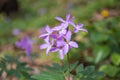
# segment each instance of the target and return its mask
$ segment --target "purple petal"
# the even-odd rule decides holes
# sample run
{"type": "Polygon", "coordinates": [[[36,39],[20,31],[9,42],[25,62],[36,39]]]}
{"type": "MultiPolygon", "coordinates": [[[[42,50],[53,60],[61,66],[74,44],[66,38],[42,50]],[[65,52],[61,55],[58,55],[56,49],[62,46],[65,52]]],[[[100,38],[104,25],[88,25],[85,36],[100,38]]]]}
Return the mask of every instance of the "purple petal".
{"type": "Polygon", "coordinates": [[[41,46],[40,44],[40,49],[44,49],[48,47],[48,44],[42,44],[41,46]]]}
{"type": "Polygon", "coordinates": [[[59,35],[57,39],[58,41],[63,40],[63,35],[59,35]]]}
{"type": "Polygon", "coordinates": [[[65,42],[61,40],[59,42],[58,40],[56,46],[59,47],[60,47],[65,45],[65,42]]]}
{"type": "Polygon", "coordinates": [[[47,32],[46,34],[43,34],[39,36],[39,38],[48,36],[47,32]]]}
{"type": "Polygon", "coordinates": [[[31,47],[32,46],[28,45],[26,47],[26,53],[30,55],[31,51],[31,47]]]}
{"type": "Polygon", "coordinates": [[[68,43],[71,39],[71,35],[72,35],[71,31],[68,31],[66,35],[65,34],[65,38],[67,41],[68,43]]]}
{"type": "Polygon", "coordinates": [[[64,22],[66,23],[62,23],[64,24],[62,25],[65,30],[68,26],[68,22],[64,22]]]}
{"type": "Polygon", "coordinates": [[[66,17],[66,21],[68,21],[70,17],[70,14],[67,14],[66,17]]]}
{"type": "Polygon", "coordinates": [[[74,27],[77,26],[71,21],[68,23],[74,27]]]}
{"type": "Polygon", "coordinates": [[[28,44],[32,45],[35,41],[34,40],[30,40],[29,38],[28,43],[28,44]]]}
{"type": "Polygon", "coordinates": [[[65,22],[62,18],[58,17],[55,17],[57,20],[62,22],[65,23],[65,22]]]}
{"type": "Polygon", "coordinates": [[[47,51],[46,49],[46,54],[47,56],[50,51],[51,47],[52,46],[48,46],[47,51]]]}
{"type": "Polygon", "coordinates": [[[19,47],[21,46],[20,42],[17,41],[15,44],[18,48],[19,47]]]}
{"type": "Polygon", "coordinates": [[[39,29],[40,33],[40,34],[44,34],[46,31],[46,27],[43,27],[39,29]]]}
{"type": "Polygon", "coordinates": [[[61,29],[61,26],[54,26],[56,27],[52,28],[52,30],[57,31],[61,29]]]}
{"type": "Polygon", "coordinates": [[[78,44],[76,42],[72,41],[71,42],[70,40],[69,45],[73,47],[78,48],[78,44]]]}
{"type": "Polygon", "coordinates": [[[59,31],[60,36],[61,35],[66,34],[67,30],[65,29],[61,29],[63,30],[59,31]]]}
{"type": "Polygon", "coordinates": [[[84,27],[83,26],[83,24],[79,23],[78,26],[80,28],[84,27]]]}
{"type": "Polygon", "coordinates": [[[63,50],[60,50],[59,53],[59,57],[60,59],[64,59],[64,55],[63,50]]]}
{"type": "MultiPolygon", "coordinates": [[[[31,40],[28,36],[23,38],[18,42],[16,42],[16,46],[22,48],[20,49],[24,49],[28,57],[29,57],[29,55],[31,52],[31,48],[33,41],[34,40],[31,40]]],[[[42,46],[42,48],[43,48],[43,47],[42,46]]]]}
{"type": "Polygon", "coordinates": [[[50,36],[48,36],[44,39],[47,44],[50,44],[50,36]]]}
{"type": "Polygon", "coordinates": [[[51,34],[51,36],[52,38],[57,39],[58,36],[54,34],[51,34]]]}
{"type": "Polygon", "coordinates": [[[49,34],[51,31],[51,30],[49,26],[47,24],[46,29],[46,30],[49,34]]]}
{"type": "Polygon", "coordinates": [[[63,48],[64,54],[67,54],[69,50],[69,45],[67,43],[63,48]]]}
{"type": "Polygon", "coordinates": [[[71,23],[75,17],[74,16],[68,20],[70,21],[71,23]]]}
{"type": "Polygon", "coordinates": [[[78,30],[80,30],[86,32],[88,32],[86,29],[82,28],[78,30]]]}
{"type": "Polygon", "coordinates": [[[60,49],[56,47],[53,48],[52,47],[50,51],[52,52],[56,52],[60,49]]]}
{"type": "Polygon", "coordinates": [[[76,33],[80,30],[84,31],[85,32],[89,32],[85,29],[81,27],[83,27],[83,24],[79,23],[78,25],[74,26],[74,32],[76,33]]]}
{"type": "Polygon", "coordinates": [[[77,33],[78,33],[79,30],[75,28],[74,27],[74,32],[77,33]]]}

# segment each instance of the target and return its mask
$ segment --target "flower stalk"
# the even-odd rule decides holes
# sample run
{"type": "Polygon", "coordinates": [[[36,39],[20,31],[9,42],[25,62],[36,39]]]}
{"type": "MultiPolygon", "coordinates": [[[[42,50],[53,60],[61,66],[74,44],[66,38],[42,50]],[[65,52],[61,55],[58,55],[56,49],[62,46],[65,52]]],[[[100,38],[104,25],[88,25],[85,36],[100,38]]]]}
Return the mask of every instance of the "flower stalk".
{"type": "Polygon", "coordinates": [[[68,80],[70,80],[70,68],[69,57],[69,52],[67,55],[68,67],[68,80]]]}

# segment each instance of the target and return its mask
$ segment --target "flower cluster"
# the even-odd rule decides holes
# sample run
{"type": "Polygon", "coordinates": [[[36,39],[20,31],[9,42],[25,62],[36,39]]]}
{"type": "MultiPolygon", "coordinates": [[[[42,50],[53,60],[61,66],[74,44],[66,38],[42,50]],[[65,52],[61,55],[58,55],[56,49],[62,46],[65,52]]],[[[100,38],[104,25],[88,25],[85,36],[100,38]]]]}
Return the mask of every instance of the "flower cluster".
{"type": "Polygon", "coordinates": [[[16,42],[16,46],[22,48],[20,49],[24,49],[28,57],[29,58],[30,58],[31,48],[32,48],[33,40],[31,40],[28,36],[21,39],[21,40],[16,42]]]}
{"type": "Polygon", "coordinates": [[[46,33],[40,35],[39,38],[43,38],[45,42],[45,44],[40,45],[40,49],[46,49],[46,54],[48,55],[49,52],[57,52],[58,50],[59,54],[59,58],[62,59],[64,58],[64,54],[65,55],[68,53],[69,49],[74,48],[72,47],[77,48],[78,48],[78,44],[74,41],[71,40],[72,34],[72,32],[77,33],[81,30],[85,32],[87,32],[87,30],[83,28],[83,24],[80,23],[76,25],[73,21],[74,17],[70,17],[70,14],[67,14],[66,16],[66,20],[61,19],[63,18],[57,17],[55,18],[62,23],[60,23],[60,25],[53,27],[55,28],[50,28],[47,24],[45,31],[46,29],[46,33]],[[70,25],[74,28],[71,28],[74,30],[70,30],[69,25],[70,25]]]}

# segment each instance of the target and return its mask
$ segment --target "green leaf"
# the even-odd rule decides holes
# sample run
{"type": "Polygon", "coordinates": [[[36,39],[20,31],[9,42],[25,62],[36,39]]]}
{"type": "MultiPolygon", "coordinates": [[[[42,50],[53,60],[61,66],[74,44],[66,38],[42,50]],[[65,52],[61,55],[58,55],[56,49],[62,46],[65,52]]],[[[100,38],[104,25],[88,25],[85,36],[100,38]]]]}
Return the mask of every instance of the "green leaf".
{"type": "Polygon", "coordinates": [[[94,62],[97,63],[98,63],[103,60],[109,55],[110,51],[109,47],[105,46],[95,46],[94,49],[93,53],[94,55],[94,62]]]}
{"type": "Polygon", "coordinates": [[[107,40],[109,36],[102,33],[94,32],[93,31],[90,35],[90,37],[91,41],[95,43],[98,42],[102,42],[107,40]]]}
{"type": "Polygon", "coordinates": [[[60,74],[52,72],[46,71],[44,72],[40,72],[42,73],[38,74],[31,77],[34,78],[38,80],[63,80],[63,76],[60,74]]]}
{"type": "Polygon", "coordinates": [[[118,67],[114,66],[107,64],[109,65],[105,64],[107,65],[102,65],[99,69],[99,70],[104,72],[105,73],[109,76],[111,77],[115,77],[115,76],[120,70],[118,67]]]}
{"type": "Polygon", "coordinates": [[[94,73],[95,69],[95,67],[93,66],[89,66],[87,67],[86,67],[84,71],[85,71],[87,75],[89,75],[93,73],[94,73]]]}
{"type": "Polygon", "coordinates": [[[54,64],[51,66],[45,66],[45,67],[48,71],[52,71],[56,73],[62,73],[63,71],[62,66],[56,63],[52,63],[54,64]]]}
{"type": "Polygon", "coordinates": [[[84,68],[83,64],[81,64],[77,67],[76,72],[77,73],[79,73],[84,70],[84,68]]]}
{"type": "Polygon", "coordinates": [[[46,71],[42,71],[38,74],[31,77],[38,80],[64,80],[63,77],[64,79],[63,73],[62,66],[61,66],[58,64],[53,64],[53,66],[46,66],[47,71],[46,69],[46,71]]]}
{"type": "Polygon", "coordinates": [[[78,63],[78,61],[72,64],[70,64],[70,71],[74,70],[78,63]]]}
{"type": "Polygon", "coordinates": [[[113,53],[110,58],[110,59],[114,65],[115,64],[116,66],[120,65],[120,54],[116,53],[113,53]]]}
{"type": "Polygon", "coordinates": [[[7,74],[7,78],[12,77],[10,76],[14,76],[18,78],[18,79],[22,79],[23,77],[23,80],[25,79],[30,80],[35,80],[29,77],[32,75],[28,72],[32,71],[32,69],[31,68],[27,68],[26,66],[27,64],[19,61],[17,58],[17,56],[11,56],[5,55],[3,59],[0,60],[0,70],[1,68],[0,72],[0,76],[1,76],[3,71],[5,71],[7,74]],[[12,65],[13,63],[16,64],[16,69],[11,69],[13,68],[9,69],[11,70],[7,69],[7,65],[9,64],[12,65]]]}
{"type": "Polygon", "coordinates": [[[94,66],[88,66],[84,68],[85,67],[81,64],[77,67],[76,72],[76,77],[77,77],[81,80],[96,80],[96,78],[103,76],[103,73],[101,72],[96,71],[94,66]]]}
{"type": "Polygon", "coordinates": [[[84,79],[81,78],[80,80],[96,80],[93,78],[82,78],[84,79]]]}

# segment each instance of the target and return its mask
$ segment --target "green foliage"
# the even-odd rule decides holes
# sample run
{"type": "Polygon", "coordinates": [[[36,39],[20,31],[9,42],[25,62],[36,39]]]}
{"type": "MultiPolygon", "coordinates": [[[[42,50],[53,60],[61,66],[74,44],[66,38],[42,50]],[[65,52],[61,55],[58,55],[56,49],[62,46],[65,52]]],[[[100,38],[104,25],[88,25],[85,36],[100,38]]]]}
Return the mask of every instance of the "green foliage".
{"type": "Polygon", "coordinates": [[[40,74],[38,74],[31,77],[37,80],[64,80],[63,72],[62,68],[63,67],[58,64],[54,64],[50,67],[51,66],[46,66],[47,71],[46,69],[46,71],[41,71],[40,74]]]}
{"type": "Polygon", "coordinates": [[[109,64],[104,64],[106,65],[102,65],[99,70],[104,72],[105,74],[111,77],[115,77],[116,76],[119,71],[120,73],[120,68],[109,64]]]}
{"type": "MultiPolygon", "coordinates": [[[[73,15],[74,15],[79,19],[75,21],[84,23],[84,27],[89,30],[87,36],[79,35],[81,39],[77,42],[81,41],[79,49],[75,49],[75,51],[71,51],[73,57],[77,60],[81,57],[78,56],[82,56],[83,61],[85,61],[89,64],[93,64],[98,67],[102,68],[106,75],[111,77],[115,79],[112,80],[116,80],[115,76],[120,74],[119,70],[120,62],[120,24],[119,9],[120,1],[118,0],[98,0],[100,1],[94,0],[71,0],[70,5],[66,5],[67,1],[61,0],[23,0],[18,0],[20,3],[20,15],[13,15],[13,17],[9,18],[7,18],[0,14],[0,51],[2,50],[2,46],[1,45],[11,44],[15,43],[16,39],[16,37],[12,35],[12,29],[17,28],[24,31],[28,29],[36,30],[34,32],[41,27],[46,25],[46,23],[53,25],[56,21],[52,18],[57,15],[62,16],[68,12],[69,12],[73,15]],[[108,10],[109,16],[105,18],[98,20],[96,19],[102,18],[101,15],[101,11],[105,9],[108,10]],[[68,9],[65,7],[69,7],[70,9],[64,12],[63,8],[68,9]],[[81,38],[82,37],[87,37],[87,39],[85,40],[81,38]],[[84,52],[89,54],[88,55],[84,54],[84,52]],[[108,62],[108,65],[106,65],[106,62],[108,62]],[[95,17],[95,20],[92,19],[95,17]]],[[[0,66],[3,68],[1,70],[0,68],[0,73],[4,72],[2,71],[4,70],[8,71],[9,75],[14,75],[11,72],[15,74],[18,78],[20,74],[16,75],[15,70],[7,70],[6,67],[10,59],[4,58],[6,59],[2,59],[0,66]],[[6,63],[4,60],[6,60],[7,59],[6,63]]],[[[19,62],[14,62],[20,64],[21,68],[17,73],[21,73],[25,78],[23,71],[27,72],[26,71],[21,69],[24,65],[24,68],[26,64],[22,65],[22,63],[18,61],[19,62]]],[[[76,67],[76,63],[73,67],[71,64],[71,71],[76,67]]],[[[65,69],[65,66],[63,71],[67,70],[67,64],[65,69]]],[[[43,72],[44,74],[49,75],[49,70],[47,74],[43,72]]],[[[13,60],[13,62],[15,61],[17,60],[13,60]]],[[[70,60],[73,61],[73,60],[74,59],[70,60]]]]}
{"type": "Polygon", "coordinates": [[[7,77],[9,77],[9,78],[13,76],[17,77],[19,80],[35,80],[29,77],[31,77],[30,71],[32,71],[32,69],[25,66],[28,64],[19,61],[18,58],[17,58],[13,56],[9,56],[5,55],[4,58],[3,57],[0,61],[0,77],[4,71],[5,72],[7,73],[7,77]],[[14,64],[14,68],[12,67],[14,64]],[[9,65],[10,68],[8,68],[9,65]]]}
{"type": "Polygon", "coordinates": [[[92,24],[87,26],[91,28],[88,28],[90,33],[87,37],[89,37],[89,41],[84,45],[82,45],[86,47],[84,49],[88,48],[87,56],[85,53],[85,60],[89,63],[95,64],[96,66],[102,68],[100,67],[105,68],[101,71],[103,71],[107,74],[105,75],[111,77],[114,79],[119,79],[115,76],[119,76],[120,74],[118,66],[120,65],[120,60],[119,62],[120,56],[119,57],[120,49],[120,37],[119,39],[120,32],[119,34],[120,30],[120,27],[119,22],[120,18],[118,17],[113,17],[109,18],[106,18],[102,20],[91,23],[92,24]],[[106,67],[106,63],[108,64],[106,67]],[[111,69],[108,69],[109,68],[111,69]]]}
{"type": "Polygon", "coordinates": [[[98,42],[102,42],[107,40],[108,39],[108,35],[105,35],[102,33],[95,34],[98,32],[92,32],[90,36],[91,41],[95,43],[98,42]]]}
{"type": "Polygon", "coordinates": [[[117,66],[119,66],[120,64],[120,54],[116,53],[113,53],[110,58],[112,63],[117,66]]]}
{"type": "Polygon", "coordinates": [[[105,46],[95,46],[94,49],[93,53],[94,51],[94,62],[97,63],[103,60],[109,55],[110,51],[109,47],[105,46]]]}
{"type": "Polygon", "coordinates": [[[103,77],[103,72],[98,72],[96,71],[94,66],[88,66],[84,68],[85,67],[81,64],[77,67],[76,72],[76,77],[80,79],[78,80],[95,80],[100,77],[103,77]]]}
{"type": "MultiPolygon", "coordinates": [[[[46,66],[46,69],[48,70],[42,71],[38,74],[31,77],[38,80],[42,80],[40,79],[45,80],[64,80],[65,76],[67,76],[68,72],[68,66],[67,65],[63,65],[65,66],[63,67],[58,64],[53,64],[53,66],[49,67],[51,66],[46,66]]],[[[103,74],[102,72],[98,72],[94,70],[96,69],[92,66],[84,67],[81,63],[79,66],[77,61],[76,63],[70,65],[70,71],[71,71],[75,70],[76,74],[71,73],[72,76],[74,76],[75,80],[95,80],[99,77],[104,75],[103,74]]]]}

